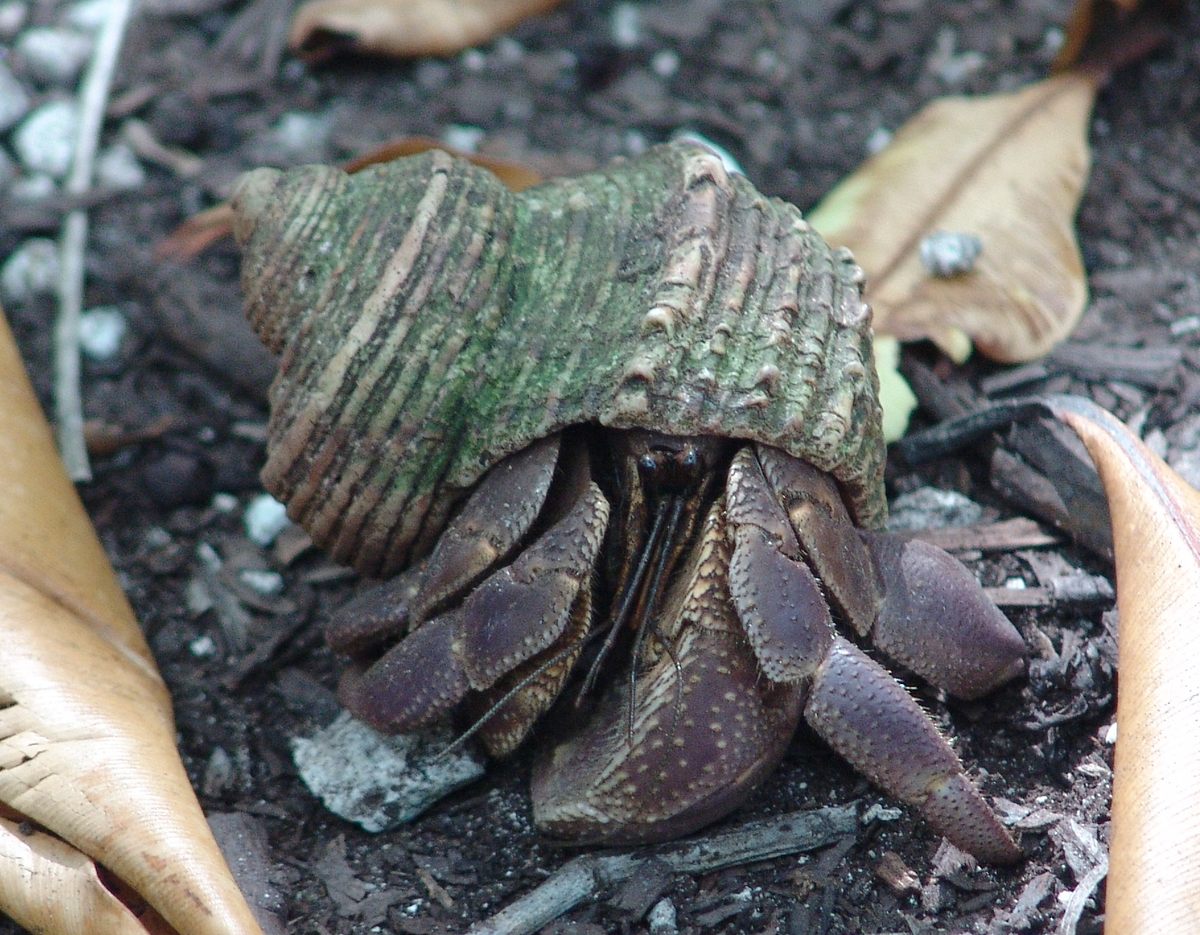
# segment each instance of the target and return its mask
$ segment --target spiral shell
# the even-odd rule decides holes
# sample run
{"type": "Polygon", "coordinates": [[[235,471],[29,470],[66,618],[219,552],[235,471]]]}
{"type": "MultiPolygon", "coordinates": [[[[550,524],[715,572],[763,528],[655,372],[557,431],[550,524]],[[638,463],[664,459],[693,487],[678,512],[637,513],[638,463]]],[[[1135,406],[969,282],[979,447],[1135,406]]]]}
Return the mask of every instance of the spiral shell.
{"type": "Polygon", "coordinates": [[[484,170],[437,151],[374,167],[352,176],[328,167],[254,171],[243,180],[234,201],[248,316],[261,338],[283,358],[271,394],[270,445],[263,481],[321,546],[370,575],[388,575],[435,537],[456,501],[498,460],[559,429],[577,424],[753,439],[777,446],[836,476],[860,525],[877,525],[886,513],[882,484],[883,449],[868,309],[861,299],[861,272],[845,251],[832,251],[794,207],[762,195],[703,148],[675,143],[593,174],[547,183],[515,195],[484,170]]]}

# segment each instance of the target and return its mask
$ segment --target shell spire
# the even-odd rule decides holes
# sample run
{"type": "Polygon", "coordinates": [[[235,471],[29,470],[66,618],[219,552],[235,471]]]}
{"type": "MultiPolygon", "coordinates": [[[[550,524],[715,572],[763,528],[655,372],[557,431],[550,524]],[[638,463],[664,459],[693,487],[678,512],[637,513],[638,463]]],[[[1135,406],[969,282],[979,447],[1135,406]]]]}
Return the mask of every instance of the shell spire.
{"type": "Polygon", "coordinates": [[[846,253],[832,251],[789,204],[760,195],[742,176],[728,176],[717,157],[695,144],[669,144],[594,174],[549,182],[515,195],[484,170],[437,151],[377,166],[352,176],[325,167],[255,171],[242,179],[234,203],[248,317],[265,343],[283,356],[271,394],[270,453],[263,480],[321,545],[370,575],[390,574],[429,544],[457,500],[498,460],[563,427],[584,423],[685,435],[718,435],[763,441],[810,462],[838,478],[860,525],[877,525],[885,514],[882,485],[883,450],[868,310],[861,298],[861,272],[846,253]]]}

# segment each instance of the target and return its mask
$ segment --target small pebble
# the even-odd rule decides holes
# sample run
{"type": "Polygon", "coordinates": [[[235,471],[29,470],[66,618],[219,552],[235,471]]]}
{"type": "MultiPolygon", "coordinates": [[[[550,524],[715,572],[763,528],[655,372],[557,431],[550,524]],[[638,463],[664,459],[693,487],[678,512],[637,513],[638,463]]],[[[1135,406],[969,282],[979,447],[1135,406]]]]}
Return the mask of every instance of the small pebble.
{"type": "Polygon", "coordinates": [[[719,144],[692,130],[679,130],[672,134],[671,139],[675,141],[691,142],[703,146],[720,158],[726,171],[731,174],[745,174],[741,165],[731,153],[719,144]]]}
{"type": "Polygon", "coordinates": [[[891,505],[887,529],[894,531],[905,531],[952,526],[965,526],[979,522],[983,514],[982,507],[957,491],[923,487],[897,497],[891,505]]]}
{"type": "Polygon", "coordinates": [[[59,190],[55,180],[45,173],[29,173],[18,178],[12,182],[9,192],[9,197],[15,202],[34,203],[53,196],[59,190]]]}
{"type": "Polygon", "coordinates": [[[23,86],[3,61],[0,61],[0,132],[5,131],[23,118],[29,110],[30,104],[30,99],[23,86]]]}
{"type": "Polygon", "coordinates": [[[26,241],[11,254],[0,269],[0,294],[6,302],[15,306],[26,304],[36,297],[48,294],[55,290],[60,270],[58,244],[49,238],[33,238],[26,241]]]}
{"type": "Polygon", "coordinates": [[[970,272],[982,251],[982,242],[978,236],[970,233],[939,231],[927,235],[921,242],[919,249],[921,262],[934,277],[947,278],[970,272]]]}
{"type": "Polygon", "coordinates": [[[458,124],[452,124],[445,127],[442,134],[442,141],[448,146],[461,152],[470,154],[476,152],[480,143],[485,135],[485,131],[481,128],[474,126],[458,124]]]}
{"type": "Polygon", "coordinates": [[[210,505],[213,510],[222,514],[230,514],[237,510],[240,505],[237,496],[227,492],[219,492],[214,495],[210,505]]]}
{"type": "Polygon", "coordinates": [[[237,574],[240,580],[258,594],[268,597],[276,596],[282,593],[284,589],[284,578],[277,572],[261,569],[243,569],[237,574]]]}
{"type": "Polygon", "coordinates": [[[466,748],[446,752],[454,736],[449,730],[432,730],[394,736],[381,735],[344,712],[331,724],[309,738],[291,738],[292,756],[302,781],[317,795],[331,812],[372,832],[384,831],[410,820],[458,788],[484,774],[484,764],[466,748]]]}
{"type": "Polygon", "coordinates": [[[201,658],[207,658],[213,656],[216,651],[216,645],[210,635],[203,635],[191,641],[188,645],[189,650],[194,657],[201,658]]]}
{"type": "Polygon", "coordinates": [[[651,935],[671,935],[678,930],[676,909],[672,901],[664,896],[652,907],[647,916],[647,922],[651,935]]]}
{"type": "Polygon", "coordinates": [[[98,32],[109,16],[113,5],[112,0],[81,0],[70,7],[66,14],[65,20],[70,26],[85,32],[98,32]]]}
{"type": "Polygon", "coordinates": [[[248,505],[243,515],[243,525],[248,538],[256,544],[264,548],[269,547],[289,523],[286,512],[286,506],[267,493],[254,497],[248,505]]]}
{"type": "Polygon", "coordinates": [[[93,38],[73,29],[54,27],[38,27],[25,30],[16,41],[15,52],[23,61],[30,76],[39,82],[68,89],[74,88],[81,71],[92,53],[93,38]]]}
{"type": "Polygon", "coordinates": [[[655,74],[664,79],[669,79],[677,73],[680,65],[680,56],[672,50],[666,49],[655,53],[651,60],[651,67],[655,74]]]}
{"type": "Polygon", "coordinates": [[[894,135],[892,131],[884,127],[877,127],[867,138],[865,146],[866,150],[869,155],[875,155],[887,148],[890,144],[894,135]]]}
{"type": "Polygon", "coordinates": [[[300,160],[311,162],[314,158],[314,154],[322,151],[327,145],[332,126],[331,116],[327,114],[317,114],[297,111],[283,114],[270,130],[270,144],[276,151],[276,159],[285,162],[300,160]]]}
{"type": "Polygon", "coordinates": [[[65,99],[55,99],[41,105],[24,119],[13,135],[13,145],[18,157],[28,170],[45,173],[55,178],[62,178],[67,174],[72,162],[78,126],[78,112],[73,102],[65,99]]]}
{"type": "Polygon", "coordinates": [[[146,172],[130,145],[120,142],[101,151],[96,158],[95,167],[96,182],[99,186],[124,191],[140,189],[146,181],[146,172]]]}
{"type": "Polygon", "coordinates": [[[127,331],[127,322],[123,313],[115,306],[101,306],[84,312],[80,320],[80,345],[84,354],[95,361],[106,361],[115,357],[120,349],[121,343],[127,331]]]}
{"type": "Polygon", "coordinates": [[[903,811],[898,808],[885,806],[879,803],[873,803],[862,815],[861,820],[863,824],[867,824],[873,821],[895,821],[903,817],[903,811]]]}
{"type": "Polygon", "coordinates": [[[618,49],[629,50],[638,46],[641,41],[641,32],[640,11],[637,5],[623,1],[613,8],[611,16],[611,28],[612,42],[618,49]]]}
{"type": "MultiPolygon", "coordinates": [[[[28,14],[27,5],[19,0],[12,0],[0,4],[0,39],[9,40],[16,36],[24,25],[28,14]]],[[[0,94],[0,101],[4,96],[0,94]]]]}

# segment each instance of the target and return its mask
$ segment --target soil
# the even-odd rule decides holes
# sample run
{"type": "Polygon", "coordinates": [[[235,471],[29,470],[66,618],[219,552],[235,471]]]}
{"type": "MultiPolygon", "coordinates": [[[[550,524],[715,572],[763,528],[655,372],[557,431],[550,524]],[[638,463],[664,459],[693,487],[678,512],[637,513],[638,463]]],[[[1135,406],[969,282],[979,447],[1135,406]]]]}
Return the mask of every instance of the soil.
{"type": "MultiPolygon", "coordinates": [[[[100,193],[91,214],[85,305],[118,305],[131,326],[117,358],[85,364],[85,415],[128,430],[167,426],[154,437],[99,456],[81,493],[141,619],[173,696],[183,760],[234,861],[259,877],[255,900],[294,933],[457,932],[533,888],[573,854],[540,839],[530,820],[527,749],[399,831],[372,836],[328,813],[297,778],[287,741],[332,721],[338,661],[321,641],[322,620],[357,587],[356,579],[312,550],[260,549],[243,532],[242,511],[258,492],[271,362],[241,319],[235,249],[224,242],[188,264],[156,260],[153,248],[182,220],[226,196],[237,174],[256,165],[343,161],[403,135],[478,141],[481,150],[554,174],[585,169],[690,129],[728,149],[759,188],[806,208],[863,159],[880,138],[938,95],[1013,89],[1045,76],[1071,9],[1068,0],[759,3],[755,0],[669,0],[639,4],[576,0],[474,51],[410,63],[345,58],[313,68],[281,52],[277,37],[291,10],[282,0],[157,0],[145,4],[128,36],[114,90],[108,133],[115,137],[139,120],[164,144],[199,157],[198,171],[154,163],[139,191],[100,193]],[[207,609],[195,598],[213,552],[229,567],[279,571],[284,587],[274,595],[230,589],[227,604],[207,609]],[[613,29],[633,18],[635,35],[613,29]]],[[[950,734],[976,780],[1020,831],[1027,859],[1014,869],[976,868],[839,761],[806,729],[758,794],[720,827],[808,806],[856,801],[876,816],[822,854],[778,859],[702,876],[644,879],[639,892],[601,893],[546,929],[561,933],[647,932],[646,910],[665,895],[674,903],[680,932],[1055,932],[1069,895],[1089,869],[1087,841],[1107,842],[1114,711],[1114,617],[1108,601],[1011,610],[1034,656],[1030,675],[981,703],[964,704],[921,690],[921,700],[950,734]]],[[[1100,95],[1092,127],[1094,163],[1078,226],[1093,299],[1073,341],[1078,348],[1175,349],[1165,369],[1139,380],[1049,363],[1028,388],[1077,391],[1114,410],[1182,465],[1195,458],[1200,357],[1200,208],[1194,182],[1200,159],[1200,21],[1192,16],[1151,56],[1120,71],[1100,95]]],[[[1038,584],[1060,567],[1111,577],[1106,562],[1064,542],[1043,550],[966,556],[985,585],[1038,584]]],[[[993,489],[977,452],[889,476],[892,495],[928,484],[961,491],[984,505],[986,520],[1018,515],[993,489]]],[[[38,392],[49,411],[52,302],[40,299],[7,310],[38,392]]],[[[7,212],[0,226],[0,257],[29,235],[56,229],[61,205],[7,212]]],[[[1098,932],[1105,916],[1102,886],[1087,901],[1075,931],[1098,932]]],[[[958,376],[976,387],[1002,369],[976,361],[958,376]]]]}

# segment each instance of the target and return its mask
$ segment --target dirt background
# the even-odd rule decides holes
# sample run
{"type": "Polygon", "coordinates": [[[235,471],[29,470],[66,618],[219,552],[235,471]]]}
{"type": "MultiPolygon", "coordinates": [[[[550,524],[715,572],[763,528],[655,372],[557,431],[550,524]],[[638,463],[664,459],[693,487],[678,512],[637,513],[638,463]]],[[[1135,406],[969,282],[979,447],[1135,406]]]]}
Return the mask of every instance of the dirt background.
{"type": "MultiPolygon", "coordinates": [[[[535,886],[572,855],[540,840],[529,819],[527,751],[401,830],[373,837],[327,813],[296,777],[287,742],[332,720],[337,661],[320,640],[321,620],[356,587],[354,579],[317,555],[258,548],[246,538],[240,517],[258,486],[270,362],[241,320],[234,249],[225,243],[186,265],[155,260],[153,248],[180,221],[225,196],[237,174],[256,165],[346,160],[398,136],[420,134],[464,142],[548,172],[576,171],[692,129],[728,149],[760,188],[806,208],[926,102],[942,94],[1010,90],[1046,75],[1069,12],[1069,0],[1003,2],[671,0],[631,4],[576,0],[475,51],[407,64],[345,59],[314,69],[282,52],[280,39],[291,11],[288,0],[154,0],[144,4],[128,36],[112,99],[107,140],[141,120],[163,144],[199,157],[192,167],[144,162],[148,177],[138,191],[97,193],[87,256],[86,306],[117,305],[130,326],[117,357],[85,364],[85,415],[134,431],[169,420],[160,436],[98,457],[82,495],[145,627],[175,701],[182,754],[208,813],[221,816],[223,840],[288,932],[458,932],[535,886]],[[263,596],[229,584],[242,567],[281,572],[283,591],[263,596]],[[202,609],[196,582],[229,598],[224,608],[202,609]],[[208,548],[226,564],[225,586],[205,569],[208,548]]],[[[978,705],[921,696],[986,791],[1020,830],[1028,861],[1010,871],[965,867],[908,811],[863,823],[855,834],[821,854],[780,859],[700,877],[652,877],[575,909],[550,932],[646,932],[646,909],[669,895],[682,931],[789,933],[1055,931],[1067,895],[1090,866],[1078,838],[1108,840],[1115,618],[1104,603],[1012,610],[1034,656],[1031,676],[978,705]],[[908,888],[888,883],[878,868],[895,853],[916,879],[908,888]]],[[[1196,461],[1196,403],[1200,374],[1200,200],[1194,183],[1200,163],[1200,21],[1192,15],[1160,51],[1119,73],[1099,98],[1092,127],[1095,163],[1078,222],[1093,298],[1072,345],[1100,362],[1089,370],[1051,361],[1023,389],[1071,389],[1110,406],[1183,467],[1196,461]],[[1165,350],[1164,364],[1132,380],[1104,372],[1113,348],[1165,350]]],[[[892,805],[802,730],[778,772],[725,826],[814,804],[892,805]]],[[[1041,551],[967,556],[985,584],[1042,584],[1058,568],[1110,575],[1105,563],[1066,544],[1041,551]]],[[[970,455],[915,473],[892,471],[892,494],[929,484],[962,491],[984,505],[986,520],[1016,515],[989,487],[981,458],[970,455]]],[[[49,407],[52,301],[40,297],[7,310],[40,396],[49,407]]],[[[30,235],[55,232],[64,204],[53,199],[0,210],[0,258],[30,235]]],[[[1098,932],[1104,911],[1102,887],[1086,904],[1077,931],[1098,932]]],[[[30,22],[54,22],[62,7],[35,3],[30,22]]],[[[976,387],[998,369],[977,363],[965,372],[976,387]]]]}

